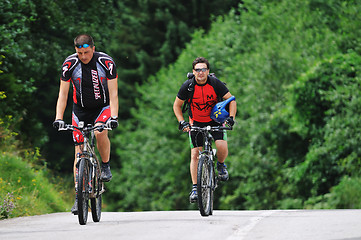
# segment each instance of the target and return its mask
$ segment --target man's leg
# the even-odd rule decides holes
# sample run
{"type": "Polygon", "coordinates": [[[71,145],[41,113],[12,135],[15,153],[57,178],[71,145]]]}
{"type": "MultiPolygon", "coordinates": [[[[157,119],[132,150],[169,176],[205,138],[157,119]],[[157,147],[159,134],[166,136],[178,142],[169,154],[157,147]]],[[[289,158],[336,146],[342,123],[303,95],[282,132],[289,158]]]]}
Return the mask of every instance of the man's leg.
{"type": "Polygon", "coordinates": [[[197,173],[198,163],[199,151],[202,151],[202,147],[191,148],[191,157],[190,170],[192,182],[193,184],[197,184],[197,173]]]}
{"type": "Polygon", "coordinates": [[[75,146],[75,156],[73,166],[74,182],[76,185],[76,169],[77,159],[77,155],[81,153],[80,145],[76,145],[78,146],[75,146]]]}
{"type": "Polygon", "coordinates": [[[217,164],[218,176],[221,181],[226,181],[229,179],[229,175],[227,170],[227,166],[224,164],[225,160],[228,155],[228,146],[227,141],[223,140],[216,140],[215,143],[216,143],[217,153],[217,157],[218,161],[217,164]]]}
{"type": "Polygon", "coordinates": [[[217,150],[217,154],[218,162],[223,163],[228,155],[228,146],[227,141],[223,140],[216,140],[215,142],[217,150]]]}
{"type": "Polygon", "coordinates": [[[189,199],[191,203],[193,203],[197,201],[197,187],[196,189],[197,183],[197,172],[199,156],[199,151],[202,151],[202,147],[191,148],[191,155],[190,170],[192,182],[193,184],[189,199]]]}
{"type": "MultiPolygon", "coordinates": [[[[77,185],[76,174],[77,170],[76,166],[77,162],[77,157],[78,153],[80,153],[81,152],[80,145],[76,145],[78,146],[75,146],[75,155],[73,167],[74,183],[75,187],[75,191],[77,191],[77,185]]],[[[71,207],[71,212],[75,215],[79,214],[78,213],[77,198],[77,192],[75,192],[76,195],[75,202],[72,208],[71,207]]]]}
{"type": "Polygon", "coordinates": [[[95,134],[97,144],[97,148],[99,152],[101,159],[102,162],[104,163],[108,163],[110,158],[110,141],[108,135],[108,131],[106,130],[104,130],[101,132],[96,131],[95,134]]]}
{"type": "Polygon", "coordinates": [[[107,182],[111,180],[112,176],[110,169],[109,161],[110,159],[110,141],[108,135],[108,130],[104,130],[101,132],[96,131],[95,134],[96,139],[97,143],[97,148],[99,152],[101,159],[102,163],[101,172],[101,180],[105,182],[107,182]]]}

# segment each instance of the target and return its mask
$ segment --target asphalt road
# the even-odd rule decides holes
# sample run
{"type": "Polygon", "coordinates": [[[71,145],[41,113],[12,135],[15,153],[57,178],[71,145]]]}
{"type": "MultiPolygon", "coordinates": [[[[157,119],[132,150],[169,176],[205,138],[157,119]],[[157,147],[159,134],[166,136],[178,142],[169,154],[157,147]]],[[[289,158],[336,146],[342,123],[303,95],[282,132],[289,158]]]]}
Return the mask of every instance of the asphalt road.
{"type": "Polygon", "coordinates": [[[306,240],[361,240],[361,210],[272,210],[268,211],[214,211],[214,216],[203,217],[196,211],[170,211],[148,212],[103,212],[100,223],[93,223],[90,215],[86,226],[79,225],[77,218],[69,213],[59,213],[28,217],[17,218],[0,221],[0,240],[14,239],[39,240],[46,239],[55,240],[59,239],[63,240],[102,239],[106,240],[115,239],[130,240],[134,239],[167,240],[175,239],[194,240],[212,239],[223,240],[256,240],[260,239],[275,240],[295,240],[299,239],[306,240]]]}

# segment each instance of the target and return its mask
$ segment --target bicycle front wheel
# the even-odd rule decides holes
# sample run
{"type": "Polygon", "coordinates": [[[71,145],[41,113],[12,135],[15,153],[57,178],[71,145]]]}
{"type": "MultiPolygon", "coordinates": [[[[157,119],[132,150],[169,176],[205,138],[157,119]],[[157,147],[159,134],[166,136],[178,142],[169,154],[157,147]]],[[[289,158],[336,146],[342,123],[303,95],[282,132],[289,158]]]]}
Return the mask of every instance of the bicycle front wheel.
{"type": "Polygon", "coordinates": [[[89,203],[89,163],[88,159],[84,158],[83,157],[80,161],[78,173],[78,218],[80,225],[85,225],[87,222],[89,203]]]}
{"type": "Polygon", "coordinates": [[[100,170],[99,166],[97,166],[95,174],[93,181],[94,191],[95,197],[90,199],[91,205],[92,218],[94,222],[99,222],[101,217],[102,200],[102,196],[100,192],[101,192],[102,188],[102,183],[100,180],[100,170]]]}
{"type": "Polygon", "coordinates": [[[200,212],[201,216],[208,216],[213,213],[212,212],[213,197],[212,180],[212,167],[210,163],[209,164],[208,156],[204,154],[200,156],[198,164],[197,175],[197,187],[198,201],[198,205],[200,212]]]}

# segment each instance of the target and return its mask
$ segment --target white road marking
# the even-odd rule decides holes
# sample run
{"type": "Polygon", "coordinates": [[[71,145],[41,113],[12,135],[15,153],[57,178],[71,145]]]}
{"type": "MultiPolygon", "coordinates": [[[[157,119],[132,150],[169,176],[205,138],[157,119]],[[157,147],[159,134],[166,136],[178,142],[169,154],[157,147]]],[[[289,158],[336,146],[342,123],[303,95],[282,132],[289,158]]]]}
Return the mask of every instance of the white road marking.
{"type": "Polygon", "coordinates": [[[237,228],[232,235],[227,238],[226,240],[242,240],[260,221],[276,212],[276,210],[271,210],[267,211],[262,211],[260,215],[250,218],[250,220],[248,224],[244,226],[236,226],[237,228]]]}

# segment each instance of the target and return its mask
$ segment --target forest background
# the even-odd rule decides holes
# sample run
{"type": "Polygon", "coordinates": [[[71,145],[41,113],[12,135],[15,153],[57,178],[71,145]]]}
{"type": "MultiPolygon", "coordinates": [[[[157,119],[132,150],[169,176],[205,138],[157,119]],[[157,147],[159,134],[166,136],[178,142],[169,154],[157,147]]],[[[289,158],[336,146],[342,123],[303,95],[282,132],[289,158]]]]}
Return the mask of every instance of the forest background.
{"type": "MultiPolygon", "coordinates": [[[[227,162],[231,179],[216,190],[215,209],[226,209],[360,208],[361,192],[361,149],[359,145],[361,124],[360,66],[361,62],[361,20],[359,15],[361,4],[356,1],[337,0],[275,1],[267,0],[223,1],[129,1],[125,0],[91,1],[55,1],[18,0],[0,2],[1,27],[0,44],[1,61],[0,86],[0,198],[0,212],[3,217],[43,213],[31,211],[37,206],[47,212],[68,210],[71,206],[73,193],[71,185],[73,148],[70,134],[59,133],[51,126],[54,119],[61,65],[66,56],[74,52],[72,41],[77,34],[87,32],[95,38],[96,50],[106,52],[115,59],[119,77],[120,127],[111,133],[113,178],[104,197],[104,208],[108,211],[179,210],[196,209],[187,201],[191,184],[189,173],[189,144],[186,136],[177,130],[178,125],[172,110],[172,105],[180,85],[185,81],[193,60],[199,55],[209,59],[211,68],[237,98],[238,111],[234,130],[228,133],[230,153],[227,162]]],[[[71,121],[71,97],[64,121],[71,121]]]]}

